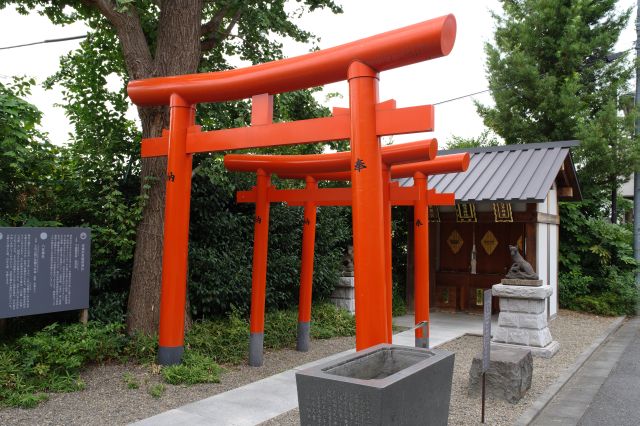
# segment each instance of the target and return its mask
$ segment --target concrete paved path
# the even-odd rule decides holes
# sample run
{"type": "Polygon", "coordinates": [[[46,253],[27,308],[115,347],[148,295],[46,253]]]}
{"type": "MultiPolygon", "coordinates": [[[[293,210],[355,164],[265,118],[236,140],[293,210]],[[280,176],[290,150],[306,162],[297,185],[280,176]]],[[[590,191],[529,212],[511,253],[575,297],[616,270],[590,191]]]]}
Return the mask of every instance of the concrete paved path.
{"type": "MultiPolygon", "coordinates": [[[[430,312],[430,347],[436,347],[442,344],[455,339],[465,334],[482,335],[483,330],[482,319],[481,315],[461,313],[430,312]]],[[[415,334],[412,329],[393,335],[393,343],[408,346],[414,346],[415,342],[415,334]]],[[[414,327],[414,316],[412,314],[394,318],[393,323],[395,326],[406,327],[414,327]]],[[[492,331],[497,327],[498,315],[494,315],[492,319],[492,331]]]]}
{"type": "Polygon", "coordinates": [[[537,426],[560,425],[564,426],[583,425],[612,425],[619,426],[640,424],[640,318],[633,318],[624,324],[599,347],[538,415],[531,424],[537,426]]]}
{"type": "MultiPolygon", "coordinates": [[[[139,426],[190,425],[256,425],[293,409],[298,406],[294,372],[337,358],[355,350],[350,350],[319,360],[249,384],[157,415],[135,423],[139,426]]],[[[430,346],[434,347],[466,334],[482,334],[482,316],[461,313],[431,313],[430,346]]],[[[414,333],[412,329],[393,335],[393,344],[414,346],[414,333]]],[[[413,315],[394,318],[395,325],[413,328],[414,322],[413,315]]]]}

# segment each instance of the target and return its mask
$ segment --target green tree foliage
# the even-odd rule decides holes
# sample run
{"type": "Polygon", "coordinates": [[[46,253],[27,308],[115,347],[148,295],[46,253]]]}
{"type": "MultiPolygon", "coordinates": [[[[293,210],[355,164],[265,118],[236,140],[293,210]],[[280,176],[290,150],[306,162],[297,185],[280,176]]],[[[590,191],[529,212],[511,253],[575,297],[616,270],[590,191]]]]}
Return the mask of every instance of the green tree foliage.
{"type": "Polygon", "coordinates": [[[446,149],[462,149],[471,148],[490,147],[502,145],[496,136],[496,135],[486,128],[478,137],[466,138],[461,137],[457,136],[452,136],[450,140],[447,141],[446,149]]]}
{"type": "Polygon", "coordinates": [[[628,19],[629,13],[615,14],[616,0],[592,1],[558,0],[502,0],[503,14],[493,13],[496,26],[494,44],[486,43],[488,81],[495,107],[478,105],[478,110],[487,125],[508,143],[527,143],[541,141],[574,139],[579,136],[581,123],[594,117],[611,94],[611,86],[620,87],[624,82],[624,57],[612,62],[606,60],[628,19]]]}
{"type": "MultiPolygon", "coordinates": [[[[64,95],[63,106],[71,122],[69,145],[59,149],[55,167],[42,175],[55,182],[55,202],[42,214],[32,213],[40,220],[53,220],[66,226],[89,226],[93,229],[91,317],[105,321],[118,321],[123,318],[132,274],[136,236],[161,234],[162,230],[143,225],[136,229],[155,186],[164,182],[143,172],[140,157],[140,132],[128,113],[130,105],[125,90],[129,77],[136,76],[127,56],[127,46],[113,17],[122,12],[121,19],[138,19],[150,50],[154,52],[158,76],[164,73],[158,37],[162,27],[160,9],[151,1],[117,2],[118,12],[107,19],[98,5],[111,1],[25,1],[0,1],[0,8],[13,3],[24,13],[36,10],[58,24],[83,21],[92,29],[78,49],[61,58],[60,70],[46,81],[46,87],[62,85],[64,95]]],[[[246,312],[250,287],[253,206],[235,204],[235,190],[251,188],[252,177],[227,173],[222,166],[222,154],[201,155],[194,157],[191,226],[189,283],[192,311],[199,317],[226,314],[234,305],[246,312]]],[[[340,8],[329,0],[308,0],[298,3],[219,1],[202,3],[202,35],[198,71],[214,71],[231,68],[227,61],[231,56],[255,63],[282,57],[282,38],[287,37],[303,43],[314,43],[315,37],[294,24],[295,18],[305,12],[327,7],[338,13],[340,8]]],[[[296,305],[300,256],[301,214],[299,209],[276,206],[272,210],[267,304],[272,308],[296,305]]],[[[316,297],[326,296],[335,281],[342,254],[350,238],[350,218],[344,209],[322,208],[320,212],[314,289],[316,297]]],[[[199,105],[197,122],[206,130],[249,125],[251,104],[246,101],[199,105]]],[[[278,95],[273,102],[276,122],[325,116],[330,112],[318,104],[311,90],[278,95]]],[[[322,152],[324,145],[303,145],[298,147],[276,148],[256,152],[305,154],[322,152]]],[[[345,143],[334,142],[331,147],[344,149],[345,143]]],[[[283,187],[300,185],[292,182],[279,182],[283,187]]],[[[141,115],[143,128],[149,125],[141,115]]]]}
{"type": "Polygon", "coordinates": [[[56,150],[48,141],[45,136],[38,128],[42,114],[36,107],[22,98],[29,95],[33,80],[18,78],[10,85],[0,84],[0,175],[0,225],[9,226],[43,224],[42,219],[54,201],[52,196],[50,180],[53,174],[56,150]]]}
{"type": "Polygon", "coordinates": [[[599,1],[551,0],[505,0],[503,14],[494,13],[496,28],[494,44],[486,43],[488,80],[495,106],[476,105],[486,125],[504,139],[507,144],[579,139],[583,142],[575,152],[582,184],[586,194],[598,196],[609,211],[613,222],[617,221],[617,189],[632,172],[640,157],[640,145],[633,135],[633,120],[636,112],[628,106],[628,83],[633,71],[626,54],[612,54],[621,31],[628,21],[630,12],[616,13],[616,0],[599,1]]]}
{"type": "MultiPolygon", "coordinates": [[[[493,43],[486,43],[488,80],[495,106],[476,104],[486,126],[510,144],[560,140],[581,139],[581,144],[574,152],[584,199],[581,203],[561,204],[561,302],[564,306],[610,313],[615,311],[596,304],[591,307],[574,303],[577,297],[600,297],[607,300],[612,290],[627,301],[635,299],[625,289],[635,265],[629,264],[621,248],[630,246],[625,229],[605,222],[604,214],[608,214],[614,224],[617,220],[617,188],[630,174],[640,157],[640,146],[633,134],[633,121],[637,112],[628,105],[628,82],[634,71],[625,54],[612,54],[621,31],[628,22],[629,12],[616,12],[617,0],[590,1],[574,0],[502,0],[503,13],[494,13],[496,29],[493,43]]],[[[621,306],[617,312],[627,310],[621,306]]]]}
{"type": "Polygon", "coordinates": [[[559,295],[561,305],[568,308],[609,315],[634,314],[638,295],[635,285],[633,272],[637,266],[633,257],[632,240],[632,232],[628,227],[612,224],[597,218],[590,218],[583,213],[578,203],[564,203],[563,208],[563,226],[561,230],[561,271],[559,275],[559,295]]]}

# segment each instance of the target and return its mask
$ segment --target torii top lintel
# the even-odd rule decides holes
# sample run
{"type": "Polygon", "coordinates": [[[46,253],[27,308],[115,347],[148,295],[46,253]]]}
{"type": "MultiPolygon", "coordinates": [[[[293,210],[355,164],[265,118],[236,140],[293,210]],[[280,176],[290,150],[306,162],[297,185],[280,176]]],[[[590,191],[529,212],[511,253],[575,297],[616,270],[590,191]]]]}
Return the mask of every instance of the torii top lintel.
{"type": "Polygon", "coordinates": [[[308,88],[346,80],[348,67],[354,61],[362,62],[379,72],[445,56],[452,50],[456,35],[456,21],[454,15],[445,15],[437,18],[342,45],[296,57],[270,62],[249,67],[218,72],[154,78],[133,81],[128,84],[128,94],[134,104],[141,106],[168,105],[173,94],[178,95],[187,102],[194,104],[206,102],[220,102],[247,98],[264,93],[275,94],[308,88]]]}

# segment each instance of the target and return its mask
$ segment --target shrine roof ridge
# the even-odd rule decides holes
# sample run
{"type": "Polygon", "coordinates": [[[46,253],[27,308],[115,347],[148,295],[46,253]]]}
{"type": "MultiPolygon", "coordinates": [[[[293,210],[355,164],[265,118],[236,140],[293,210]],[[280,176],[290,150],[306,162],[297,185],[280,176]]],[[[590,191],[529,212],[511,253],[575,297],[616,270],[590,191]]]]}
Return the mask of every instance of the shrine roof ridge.
{"type": "Polygon", "coordinates": [[[561,148],[569,148],[579,146],[581,142],[578,140],[568,140],[564,141],[556,141],[521,144],[511,144],[495,146],[453,149],[448,149],[438,150],[438,155],[442,155],[463,152],[475,153],[486,152],[516,151],[536,149],[561,148]]]}
{"type": "MultiPolygon", "coordinates": [[[[580,141],[572,140],[525,144],[517,144],[487,147],[447,150],[438,151],[438,155],[468,152],[472,158],[467,172],[435,175],[429,177],[428,186],[439,192],[452,192],[456,194],[456,202],[482,202],[499,201],[537,203],[544,201],[554,182],[557,182],[562,189],[558,194],[560,201],[577,201],[582,198],[574,165],[570,153],[570,148],[578,146],[580,141]]],[[[400,186],[413,186],[413,178],[400,179],[400,186]]]]}

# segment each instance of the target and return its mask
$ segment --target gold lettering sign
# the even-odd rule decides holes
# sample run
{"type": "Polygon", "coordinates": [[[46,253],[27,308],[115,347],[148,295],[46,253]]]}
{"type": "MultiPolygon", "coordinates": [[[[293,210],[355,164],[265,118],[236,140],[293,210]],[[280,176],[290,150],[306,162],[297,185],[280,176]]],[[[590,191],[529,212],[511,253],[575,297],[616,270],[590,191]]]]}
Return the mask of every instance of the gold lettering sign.
{"type": "Polygon", "coordinates": [[[484,294],[483,289],[478,288],[477,290],[476,288],[476,305],[479,306],[483,306],[484,302],[484,294]]]}
{"type": "Polygon", "coordinates": [[[456,222],[477,222],[475,206],[473,203],[459,203],[455,205],[456,209],[456,222]]]}
{"type": "Polygon", "coordinates": [[[493,206],[495,222],[513,222],[512,208],[510,203],[505,203],[500,202],[496,203],[493,203],[493,206]]]}
{"type": "Polygon", "coordinates": [[[464,242],[461,236],[457,231],[458,230],[453,230],[449,236],[447,240],[447,242],[451,250],[454,254],[457,254],[463,246],[464,242]]]}
{"type": "Polygon", "coordinates": [[[496,248],[498,244],[498,242],[494,234],[490,231],[490,230],[486,232],[481,240],[481,244],[487,254],[487,255],[491,255],[494,251],[496,248]]]}
{"type": "Polygon", "coordinates": [[[433,206],[429,206],[429,211],[428,209],[429,217],[429,221],[432,222],[440,222],[440,220],[439,211],[437,207],[433,206]]]}

